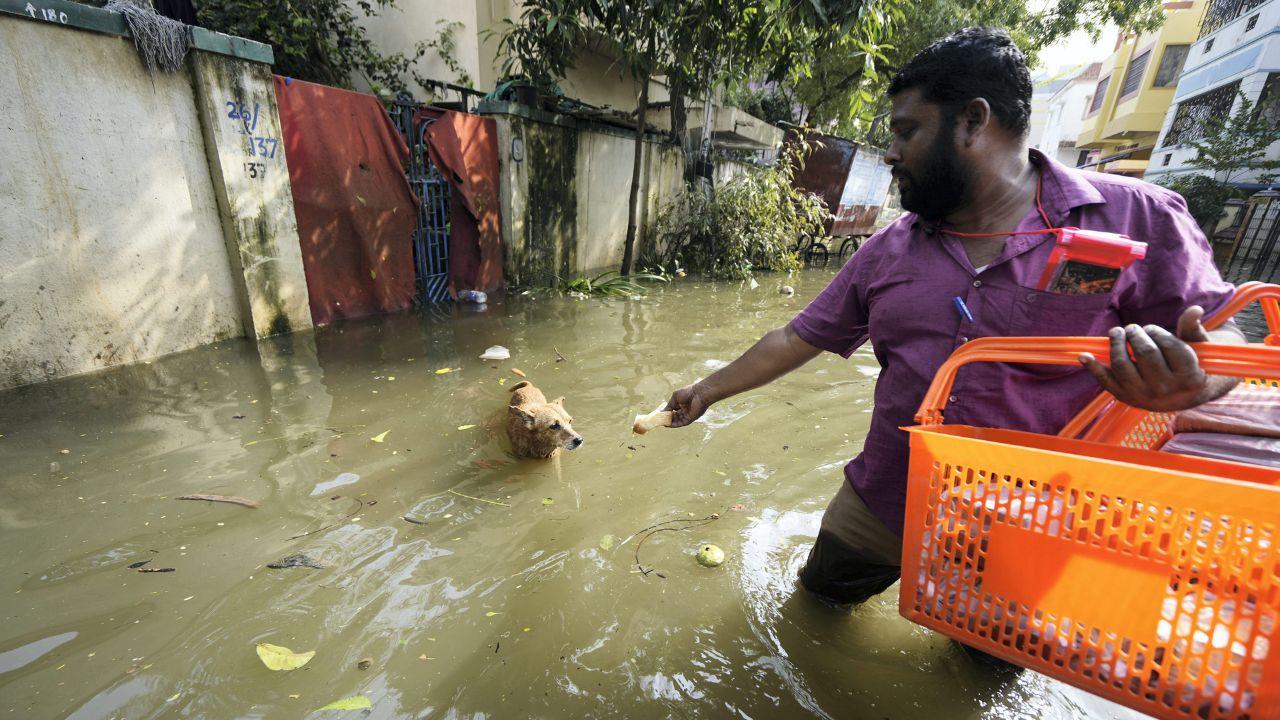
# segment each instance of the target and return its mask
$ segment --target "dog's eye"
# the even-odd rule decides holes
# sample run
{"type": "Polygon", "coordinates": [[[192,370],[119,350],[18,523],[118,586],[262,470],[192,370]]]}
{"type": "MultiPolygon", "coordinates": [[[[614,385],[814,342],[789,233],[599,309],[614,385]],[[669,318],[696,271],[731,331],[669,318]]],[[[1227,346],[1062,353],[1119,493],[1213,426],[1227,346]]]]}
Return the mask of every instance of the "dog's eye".
{"type": "Polygon", "coordinates": [[[562,427],[560,423],[558,422],[554,422],[550,425],[550,429],[554,430],[558,430],[562,427]]]}

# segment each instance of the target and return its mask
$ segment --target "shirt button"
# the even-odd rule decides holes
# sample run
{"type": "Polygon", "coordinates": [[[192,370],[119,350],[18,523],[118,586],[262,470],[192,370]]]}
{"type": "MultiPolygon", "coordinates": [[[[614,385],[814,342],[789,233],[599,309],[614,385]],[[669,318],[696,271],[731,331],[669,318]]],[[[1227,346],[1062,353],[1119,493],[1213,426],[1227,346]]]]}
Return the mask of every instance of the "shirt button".
{"type": "Polygon", "coordinates": [[[970,339],[964,336],[959,337],[959,342],[962,344],[967,343],[970,339]]]}
{"type": "Polygon", "coordinates": [[[953,404],[958,402],[958,397],[954,395],[950,395],[948,399],[948,402],[953,404]]]}
{"type": "Polygon", "coordinates": [[[982,287],[983,284],[981,280],[974,280],[973,282],[973,286],[974,288],[978,288],[982,287]]]}
{"type": "Polygon", "coordinates": [[[1036,295],[1032,294],[1028,294],[1026,297],[1026,301],[1029,303],[1034,303],[1036,300],[1036,295]]]}

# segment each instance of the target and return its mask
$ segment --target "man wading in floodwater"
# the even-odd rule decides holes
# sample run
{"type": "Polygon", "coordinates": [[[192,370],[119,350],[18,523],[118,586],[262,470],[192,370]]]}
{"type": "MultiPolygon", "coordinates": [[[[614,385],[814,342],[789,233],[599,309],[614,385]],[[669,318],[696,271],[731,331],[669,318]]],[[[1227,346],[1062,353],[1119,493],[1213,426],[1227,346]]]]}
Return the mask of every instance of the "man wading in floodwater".
{"type": "Polygon", "coordinates": [[[891,83],[893,140],[884,157],[898,183],[904,215],[869,239],[817,298],[786,326],[772,331],[731,364],[702,381],[676,391],[669,402],[676,428],[694,422],[713,403],[762,385],[800,367],[824,350],[848,357],[868,339],[882,369],[876,385],[874,412],[862,452],[845,467],[845,480],[827,508],[799,581],[809,592],[840,605],[858,603],[885,590],[899,578],[909,438],[899,427],[914,424],[913,415],[940,364],[960,345],[983,336],[1111,336],[1111,370],[1087,355],[1076,368],[983,363],[961,368],[947,407],[947,422],[1054,434],[1103,388],[1130,405],[1152,410],[1183,410],[1222,396],[1235,384],[1233,379],[1205,377],[1186,341],[1245,342],[1233,325],[1206,333],[1199,318],[1225,304],[1233,291],[1215,269],[1207,243],[1178,194],[1142,181],[1068,168],[1026,146],[1032,87],[1024,56],[1003,30],[970,27],[931,45],[898,72],[891,83]],[[1121,272],[1113,286],[1088,294],[1058,294],[1034,290],[1055,245],[1052,234],[1030,234],[1048,227],[1070,227],[1119,233],[1149,244],[1146,257],[1121,272]]]}

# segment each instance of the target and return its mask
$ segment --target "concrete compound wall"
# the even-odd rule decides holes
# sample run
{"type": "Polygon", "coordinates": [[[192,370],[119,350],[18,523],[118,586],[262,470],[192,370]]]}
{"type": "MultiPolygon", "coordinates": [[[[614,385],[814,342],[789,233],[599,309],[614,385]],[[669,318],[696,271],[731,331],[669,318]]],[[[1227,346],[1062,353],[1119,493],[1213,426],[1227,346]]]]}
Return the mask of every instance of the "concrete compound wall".
{"type": "MultiPolygon", "coordinates": [[[[506,253],[505,272],[507,281],[514,286],[552,285],[558,276],[564,279],[621,267],[628,220],[627,199],[630,191],[634,148],[632,135],[620,129],[579,126],[570,119],[522,110],[518,116],[510,105],[493,114],[498,130],[502,230],[506,253]]],[[[676,147],[646,139],[642,159],[642,206],[639,245],[645,224],[655,216],[661,203],[679,190],[683,182],[683,158],[676,147]]]]}
{"type": "MultiPolygon", "coordinates": [[[[0,8],[0,54],[10,62],[0,77],[0,252],[0,389],[145,360],[227,338],[308,328],[311,324],[283,152],[279,153],[260,184],[240,180],[257,171],[247,164],[248,137],[208,126],[213,116],[230,114],[227,103],[258,103],[260,136],[280,137],[273,96],[265,106],[261,86],[271,91],[269,65],[193,49],[182,72],[149,75],[117,14],[58,0],[42,0],[29,18],[7,5],[0,8]],[[220,83],[201,89],[190,71],[198,63],[218,63],[220,83]],[[103,31],[76,29],[77,22],[103,31]]],[[[202,31],[201,44],[230,47],[247,42],[202,31]]]]}

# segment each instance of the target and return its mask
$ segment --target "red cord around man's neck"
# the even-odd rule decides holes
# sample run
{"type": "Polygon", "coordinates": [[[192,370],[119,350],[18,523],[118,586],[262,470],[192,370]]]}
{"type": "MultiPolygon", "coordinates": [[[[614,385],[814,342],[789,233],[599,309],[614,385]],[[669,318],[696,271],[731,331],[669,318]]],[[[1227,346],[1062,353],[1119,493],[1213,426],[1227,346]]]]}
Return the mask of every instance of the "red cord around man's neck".
{"type": "Polygon", "coordinates": [[[937,232],[965,238],[986,238],[1016,235],[1028,235],[1051,234],[1056,231],[1044,210],[1041,203],[1041,195],[1043,172],[1039,172],[1037,179],[1035,201],[1037,210],[1046,226],[1045,230],[1027,231],[1015,231],[988,233],[967,233],[938,228],[937,232]]]}

